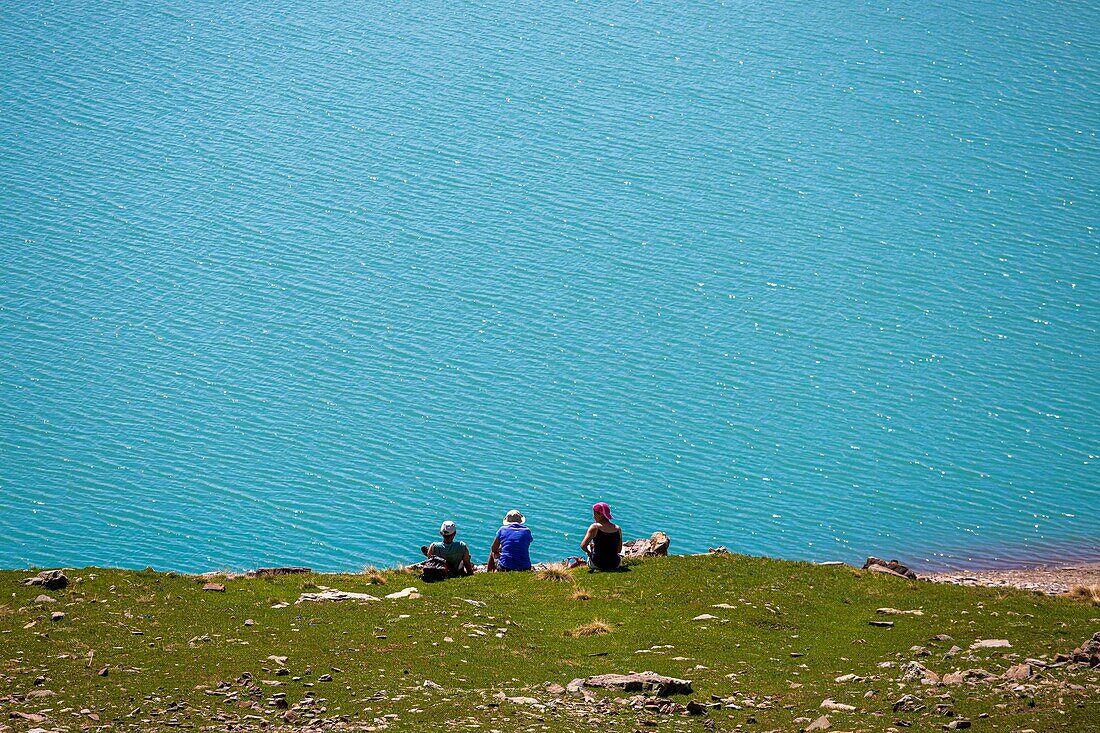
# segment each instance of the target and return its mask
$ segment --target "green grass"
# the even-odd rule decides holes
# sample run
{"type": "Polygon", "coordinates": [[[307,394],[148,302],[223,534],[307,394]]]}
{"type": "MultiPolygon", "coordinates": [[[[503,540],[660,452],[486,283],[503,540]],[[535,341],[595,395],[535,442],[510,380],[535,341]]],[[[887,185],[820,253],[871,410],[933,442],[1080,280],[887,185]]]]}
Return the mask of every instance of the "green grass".
{"type": "Polygon", "coordinates": [[[898,682],[900,665],[915,658],[938,673],[978,667],[999,675],[1013,663],[1068,652],[1100,629],[1100,609],[1084,602],[1013,591],[915,583],[856,570],[735,556],[659,558],[638,563],[625,573],[597,574],[575,569],[570,583],[520,573],[481,575],[429,585],[394,570],[383,573],[385,584],[368,575],[317,575],[225,581],[226,593],[203,592],[200,578],[148,571],[76,570],[67,589],[52,592],[19,584],[29,572],[0,571],[0,729],[67,728],[112,724],[114,730],[148,730],[177,725],[223,731],[231,724],[287,726],[283,711],[267,705],[273,693],[284,693],[291,707],[312,692],[318,717],[346,716],[356,730],[379,725],[390,731],[465,730],[699,730],[796,731],[821,714],[825,697],[857,706],[855,713],[828,713],[835,731],[884,731],[901,718],[911,731],[938,731],[949,718],[929,714],[937,703],[947,703],[977,731],[1100,730],[1100,671],[1068,667],[1045,670],[1020,691],[1003,682],[947,687],[898,682]],[[553,696],[544,685],[602,673],[647,670],[693,680],[695,701],[733,704],[696,717],[640,711],[598,700],[622,695],[597,691],[597,701],[583,707],[572,696],[553,696]],[[381,596],[412,585],[420,588],[421,598],[367,602],[292,603],[318,585],[381,596]],[[906,693],[918,696],[929,708],[923,713],[894,713],[890,704],[906,693]],[[968,652],[971,642],[985,638],[1008,638],[1013,647],[968,652]],[[878,616],[882,606],[924,610],[924,616],[878,616]],[[570,634],[599,619],[610,628],[609,634],[570,634]],[[553,703],[540,708],[499,699],[498,693],[553,703]],[[9,717],[11,712],[46,714],[45,724],[9,717]],[[250,673],[260,692],[256,698],[237,680],[250,673]],[[866,680],[836,684],[834,678],[851,672],[866,680]],[[59,602],[38,606],[33,599],[44,591],[59,602]],[[965,650],[952,660],[941,658],[953,643],[965,650]],[[287,656],[285,677],[269,656],[287,656]],[[872,628],[868,620],[893,620],[893,628],[872,628]],[[45,688],[54,696],[26,699],[24,695],[45,688]],[[932,655],[917,657],[912,646],[925,646],[932,655]],[[954,641],[930,641],[935,634],[949,634],[954,641]],[[58,609],[67,615],[58,622],[49,618],[58,609]],[[239,697],[227,702],[218,687],[239,697]],[[719,618],[693,622],[704,612],[719,618]]]}

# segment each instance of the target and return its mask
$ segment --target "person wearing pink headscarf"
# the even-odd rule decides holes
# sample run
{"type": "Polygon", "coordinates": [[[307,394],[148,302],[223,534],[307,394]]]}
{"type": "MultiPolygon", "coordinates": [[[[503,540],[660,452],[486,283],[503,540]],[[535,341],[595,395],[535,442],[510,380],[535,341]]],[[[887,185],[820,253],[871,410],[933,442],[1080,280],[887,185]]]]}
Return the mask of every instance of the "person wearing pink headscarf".
{"type": "Polygon", "coordinates": [[[611,510],[607,503],[601,502],[592,506],[593,521],[581,542],[581,549],[587,554],[589,569],[596,570],[611,571],[619,569],[621,563],[622,537],[621,528],[612,522],[611,510]]]}

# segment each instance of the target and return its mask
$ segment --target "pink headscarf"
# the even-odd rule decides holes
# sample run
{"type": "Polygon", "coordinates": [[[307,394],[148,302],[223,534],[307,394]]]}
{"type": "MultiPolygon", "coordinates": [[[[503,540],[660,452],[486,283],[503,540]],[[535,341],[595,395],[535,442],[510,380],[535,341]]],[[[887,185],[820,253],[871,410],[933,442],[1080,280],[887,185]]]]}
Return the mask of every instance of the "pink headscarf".
{"type": "Polygon", "coordinates": [[[594,504],[592,508],[593,512],[604,517],[607,521],[612,521],[611,511],[609,505],[605,502],[601,502],[594,504]]]}

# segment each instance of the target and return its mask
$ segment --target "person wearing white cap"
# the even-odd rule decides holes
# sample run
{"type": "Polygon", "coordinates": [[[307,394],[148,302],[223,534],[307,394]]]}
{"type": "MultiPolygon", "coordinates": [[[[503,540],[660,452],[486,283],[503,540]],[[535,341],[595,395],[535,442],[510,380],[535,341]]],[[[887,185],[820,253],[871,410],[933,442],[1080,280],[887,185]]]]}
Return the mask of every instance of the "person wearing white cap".
{"type": "Polygon", "coordinates": [[[525,517],[517,510],[511,510],[506,515],[502,526],[496,534],[488,561],[488,571],[528,571],[532,566],[530,559],[529,548],[532,542],[531,530],[525,526],[525,517]]]}
{"type": "Polygon", "coordinates": [[[474,568],[468,547],[465,542],[454,540],[458,529],[454,521],[446,520],[441,525],[439,532],[443,540],[435,542],[428,546],[425,554],[429,557],[438,557],[446,561],[451,576],[473,575],[474,568]]]}

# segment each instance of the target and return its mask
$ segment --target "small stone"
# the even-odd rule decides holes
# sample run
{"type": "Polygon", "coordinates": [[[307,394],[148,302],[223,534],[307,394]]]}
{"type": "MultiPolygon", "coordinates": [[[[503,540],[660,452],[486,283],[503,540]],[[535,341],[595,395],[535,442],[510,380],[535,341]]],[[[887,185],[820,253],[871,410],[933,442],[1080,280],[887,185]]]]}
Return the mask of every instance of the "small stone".
{"type": "Polygon", "coordinates": [[[707,613],[706,613],[697,616],[692,619],[692,621],[701,621],[712,620],[718,617],[707,613]]]}
{"type": "Polygon", "coordinates": [[[826,716],[821,716],[807,726],[805,730],[809,733],[813,731],[824,731],[832,728],[831,723],[826,716]]]}
{"type": "Polygon", "coordinates": [[[852,705],[837,702],[828,697],[821,703],[820,707],[828,710],[842,712],[854,712],[857,708],[852,705]]]}
{"type": "Polygon", "coordinates": [[[872,620],[867,623],[872,626],[886,628],[890,628],[894,626],[894,622],[890,621],[876,620],[872,620]]]}
{"type": "Polygon", "coordinates": [[[35,599],[35,603],[41,604],[50,603],[57,603],[56,599],[44,594],[39,594],[35,599]]]}
{"type": "Polygon", "coordinates": [[[203,584],[202,589],[204,591],[221,592],[225,592],[226,588],[224,584],[211,582],[203,584]]]}
{"type": "Polygon", "coordinates": [[[109,676],[109,665],[105,666],[97,672],[98,676],[105,677],[109,676]]]}
{"type": "Polygon", "coordinates": [[[856,681],[862,681],[862,678],[852,673],[847,674],[836,677],[834,681],[838,683],[844,683],[856,681]]]}
{"type": "Polygon", "coordinates": [[[943,725],[943,730],[954,730],[969,729],[971,726],[971,722],[966,719],[957,719],[943,725]]]}
{"type": "Polygon", "coordinates": [[[1011,667],[1002,675],[1002,679],[1021,680],[1029,679],[1032,675],[1032,670],[1031,665],[1024,663],[1026,664],[1018,664],[1011,667]]]}
{"type": "Polygon", "coordinates": [[[1009,641],[1004,639],[989,639],[985,640],[977,640],[972,644],[970,645],[970,649],[1003,648],[1011,648],[1011,645],[1009,641]]]}
{"type": "Polygon", "coordinates": [[[244,621],[244,625],[247,627],[251,627],[255,625],[255,621],[253,619],[249,618],[244,621]]]}
{"type": "Polygon", "coordinates": [[[333,681],[332,675],[326,673],[317,678],[319,682],[329,682],[333,681]]]}
{"type": "Polygon", "coordinates": [[[55,622],[63,619],[67,616],[64,612],[56,611],[51,614],[51,620],[55,622]]]}
{"type": "Polygon", "coordinates": [[[689,700],[686,706],[687,714],[694,715],[705,715],[708,709],[702,704],[694,700],[689,700]]]}
{"type": "Polygon", "coordinates": [[[420,594],[418,589],[414,587],[408,587],[404,589],[387,595],[384,598],[393,600],[406,598],[413,599],[419,598],[420,594]]]}

